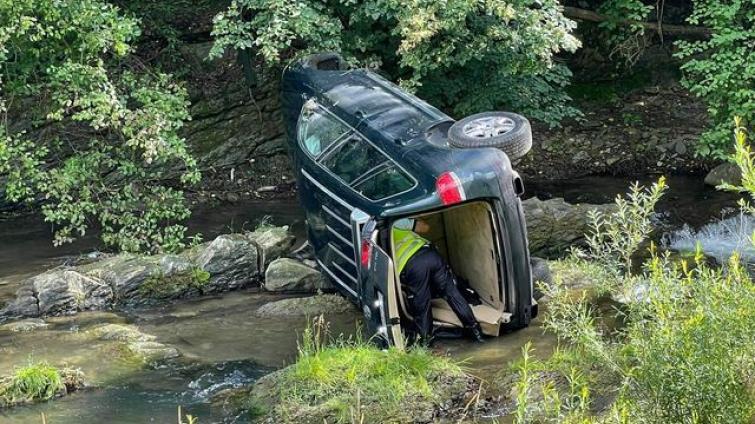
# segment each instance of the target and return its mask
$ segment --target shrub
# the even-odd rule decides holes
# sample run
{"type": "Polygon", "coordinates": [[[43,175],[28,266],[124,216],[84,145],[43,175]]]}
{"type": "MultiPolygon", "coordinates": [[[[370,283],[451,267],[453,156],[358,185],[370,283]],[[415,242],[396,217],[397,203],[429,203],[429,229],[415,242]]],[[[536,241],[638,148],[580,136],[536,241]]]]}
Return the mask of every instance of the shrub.
{"type": "Polygon", "coordinates": [[[755,120],[755,69],[752,65],[755,61],[755,3],[748,1],[702,0],[695,1],[693,13],[687,20],[690,24],[704,26],[711,29],[711,35],[709,39],[697,41],[679,41],[677,57],[686,61],[681,67],[683,74],[682,84],[706,103],[713,125],[703,134],[698,152],[703,155],[724,158],[730,153],[731,139],[730,124],[736,115],[748,122],[755,120]]]}
{"type": "Polygon", "coordinates": [[[667,189],[665,178],[662,177],[648,189],[636,183],[632,185],[628,194],[624,197],[619,195],[615,199],[616,209],[609,213],[603,213],[596,211],[590,211],[591,234],[587,236],[587,249],[572,251],[578,257],[588,259],[596,262],[605,269],[627,274],[632,272],[632,257],[654,229],[651,220],[655,206],[667,189]]]}
{"type": "Polygon", "coordinates": [[[372,0],[356,2],[340,0],[324,1],[234,0],[228,10],[215,17],[213,33],[216,40],[210,56],[218,56],[228,49],[249,50],[268,64],[275,64],[312,51],[341,51],[350,62],[370,67],[378,66],[405,87],[459,115],[502,107],[518,111],[553,125],[563,118],[577,115],[577,110],[568,105],[570,98],[563,92],[571,77],[570,70],[556,61],[554,55],[561,51],[575,51],[580,43],[571,33],[576,23],[564,17],[560,3],[554,0],[531,2],[471,2],[464,0],[440,2],[426,1],[372,0]]]}
{"type": "Polygon", "coordinates": [[[640,273],[627,272],[626,265],[617,271],[613,255],[594,254],[601,245],[624,259],[638,243],[616,240],[627,239],[639,240],[648,224],[641,222],[648,203],[633,200],[627,204],[626,219],[640,219],[636,223],[622,225],[600,237],[593,236],[599,243],[591,242],[589,255],[572,258],[582,269],[597,269],[598,280],[614,280],[601,284],[611,300],[609,305],[596,303],[594,299],[577,295],[565,284],[562,272],[556,272],[553,284],[544,288],[548,300],[544,322],[547,329],[558,336],[562,346],[546,361],[530,361],[527,354],[519,369],[520,379],[517,389],[520,404],[518,417],[535,422],[745,423],[755,418],[755,313],[755,287],[735,254],[726,267],[715,269],[708,266],[699,247],[693,259],[672,260],[670,252],[660,253],[651,245],[650,256],[640,273]],[[602,402],[592,402],[600,396],[602,402]]]}

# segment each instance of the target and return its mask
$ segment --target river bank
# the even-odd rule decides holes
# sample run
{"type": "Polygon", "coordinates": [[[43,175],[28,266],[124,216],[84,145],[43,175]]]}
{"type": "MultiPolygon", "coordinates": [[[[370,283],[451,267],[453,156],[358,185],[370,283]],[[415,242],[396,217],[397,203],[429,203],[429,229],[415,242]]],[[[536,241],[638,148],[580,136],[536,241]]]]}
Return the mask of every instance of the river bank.
{"type": "MultiPolygon", "coordinates": [[[[2,332],[0,370],[10,371],[32,359],[81,368],[95,383],[92,389],[50,402],[17,408],[2,413],[3,422],[24,423],[37,418],[42,411],[57,424],[106,420],[126,422],[173,421],[179,404],[208,422],[235,422],[232,412],[211,401],[213,395],[227,388],[250,385],[260,377],[293,361],[297,352],[297,340],[308,320],[303,316],[260,317],[256,312],[262,305],[291,297],[250,289],[143,308],[110,312],[83,312],[74,316],[45,319],[46,327],[30,332],[2,332]],[[91,329],[104,324],[133,325],[156,341],[178,351],[178,357],[153,369],[110,354],[118,351],[116,343],[104,340],[94,341],[80,336],[91,329]]],[[[98,252],[99,242],[95,235],[59,249],[52,248],[47,226],[31,215],[0,222],[4,244],[0,248],[0,285],[6,302],[12,295],[10,287],[29,276],[98,252]]],[[[216,201],[198,204],[190,224],[191,230],[203,233],[207,239],[232,230],[252,229],[261,222],[290,225],[298,245],[304,238],[303,215],[295,199],[216,201]]],[[[485,379],[498,374],[520,355],[522,346],[532,341],[536,355],[545,357],[554,349],[555,339],[543,334],[539,317],[526,329],[494,339],[483,345],[474,345],[462,340],[443,340],[437,347],[437,352],[463,362],[470,374],[485,379]]],[[[721,211],[735,207],[736,197],[704,186],[701,178],[674,177],[669,180],[671,191],[659,206],[658,221],[663,231],[673,231],[685,223],[698,227],[720,216],[721,211]]],[[[628,181],[620,178],[592,178],[572,180],[572,185],[556,182],[534,182],[527,185],[528,193],[542,198],[563,197],[572,202],[609,203],[615,195],[626,191],[628,181]]],[[[353,334],[359,314],[350,312],[328,317],[334,333],[353,334]]],[[[502,387],[499,396],[508,395],[502,387]]]]}

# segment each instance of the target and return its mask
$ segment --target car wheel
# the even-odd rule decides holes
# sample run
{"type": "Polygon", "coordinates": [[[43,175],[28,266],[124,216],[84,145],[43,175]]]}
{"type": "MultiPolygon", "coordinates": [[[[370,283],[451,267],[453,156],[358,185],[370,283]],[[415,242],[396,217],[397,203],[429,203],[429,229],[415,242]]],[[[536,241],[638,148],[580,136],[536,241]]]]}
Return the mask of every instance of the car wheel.
{"type": "Polygon", "coordinates": [[[491,147],[498,148],[505,152],[512,160],[520,158],[530,150],[532,145],[532,135],[529,121],[523,116],[508,112],[482,112],[462,119],[453,124],[448,133],[449,143],[453,146],[463,148],[470,148],[491,147]]]}

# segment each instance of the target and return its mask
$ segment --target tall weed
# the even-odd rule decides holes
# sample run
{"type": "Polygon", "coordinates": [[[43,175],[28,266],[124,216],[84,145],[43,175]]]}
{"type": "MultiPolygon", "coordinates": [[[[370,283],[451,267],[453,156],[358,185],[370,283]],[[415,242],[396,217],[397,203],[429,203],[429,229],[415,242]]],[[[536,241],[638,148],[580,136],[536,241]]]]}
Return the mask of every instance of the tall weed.
{"type": "Polygon", "coordinates": [[[687,423],[749,423],[755,418],[755,287],[736,253],[724,267],[711,268],[699,247],[693,258],[679,260],[650,246],[649,257],[638,271],[633,271],[632,257],[651,231],[650,216],[653,207],[666,189],[663,179],[649,189],[633,186],[627,200],[617,201],[618,210],[610,215],[594,216],[594,232],[589,238],[588,248],[575,253],[570,260],[573,266],[593,270],[606,294],[599,303],[595,297],[575,294],[559,273],[544,291],[549,299],[546,306],[545,327],[558,336],[561,346],[551,358],[533,365],[529,373],[520,372],[519,397],[526,395],[530,421],[521,421],[522,412],[517,414],[518,422],[687,423]],[[521,386],[531,386],[533,372],[539,373],[538,388],[522,391],[521,386]],[[576,375],[583,385],[567,384],[576,375]],[[580,387],[581,402],[576,398],[573,387],[580,387]]]}

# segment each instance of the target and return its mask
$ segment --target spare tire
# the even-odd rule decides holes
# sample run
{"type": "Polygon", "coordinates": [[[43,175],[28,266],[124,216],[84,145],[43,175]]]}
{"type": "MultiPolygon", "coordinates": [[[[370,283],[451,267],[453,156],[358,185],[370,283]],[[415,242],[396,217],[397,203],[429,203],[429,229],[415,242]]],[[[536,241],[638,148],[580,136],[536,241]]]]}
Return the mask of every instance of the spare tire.
{"type": "Polygon", "coordinates": [[[466,117],[454,123],[449,130],[448,136],[450,144],[455,147],[464,148],[470,148],[491,147],[498,148],[505,152],[511,160],[521,158],[530,150],[532,145],[532,134],[529,121],[523,116],[508,112],[483,112],[466,117]]]}

